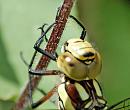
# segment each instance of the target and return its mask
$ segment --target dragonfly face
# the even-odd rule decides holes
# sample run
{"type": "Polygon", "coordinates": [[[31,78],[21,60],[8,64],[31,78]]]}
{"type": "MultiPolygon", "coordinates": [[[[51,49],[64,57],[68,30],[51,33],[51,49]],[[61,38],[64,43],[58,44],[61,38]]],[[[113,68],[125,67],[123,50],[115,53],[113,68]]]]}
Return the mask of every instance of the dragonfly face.
{"type": "Polygon", "coordinates": [[[62,48],[62,53],[57,59],[57,64],[61,71],[63,71],[68,77],[77,81],[85,80],[87,77],[91,79],[95,79],[96,76],[100,73],[101,67],[101,58],[99,52],[96,51],[89,42],[85,41],[81,39],[71,39],[66,42],[65,43],[62,48]]]}

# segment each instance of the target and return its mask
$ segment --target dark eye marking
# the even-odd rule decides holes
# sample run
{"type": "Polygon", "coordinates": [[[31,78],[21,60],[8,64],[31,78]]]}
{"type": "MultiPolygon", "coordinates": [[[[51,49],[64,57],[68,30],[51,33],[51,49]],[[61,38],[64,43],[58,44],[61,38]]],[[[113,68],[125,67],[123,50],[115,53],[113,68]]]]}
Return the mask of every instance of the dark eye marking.
{"type": "Polygon", "coordinates": [[[94,55],[94,53],[90,52],[87,52],[82,55],[85,57],[95,56],[94,55]]]}
{"type": "Polygon", "coordinates": [[[63,55],[64,60],[66,57],[69,57],[67,55],[63,55]]]}
{"type": "Polygon", "coordinates": [[[69,63],[69,67],[70,65],[72,67],[76,65],[73,63],[69,63]]]}

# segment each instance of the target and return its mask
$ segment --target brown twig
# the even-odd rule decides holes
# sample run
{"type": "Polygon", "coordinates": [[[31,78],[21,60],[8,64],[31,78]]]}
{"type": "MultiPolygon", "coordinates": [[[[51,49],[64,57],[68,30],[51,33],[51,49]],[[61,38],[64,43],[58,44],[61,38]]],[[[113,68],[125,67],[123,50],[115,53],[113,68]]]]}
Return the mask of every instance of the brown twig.
{"type": "MultiPolygon", "coordinates": [[[[59,15],[56,19],[56,25],[54,27],[49,40],[45,49],[45,50],[49,52],[54,53],[57,47],[57,43],[58,44],[60,39],[66,23],[72,7],[74,0],[64,0],[63,4],[60,10],[59,15]]],[[[17,102],[13,109],[14,110],[24,110],[26,107],[29,101],[29,84],[28,82],[25,88],[17,102]]],[[[36,69],[40,69],[39,70],[43,68],[46,68],[48,66],[50,59],[48,57],[44,56],[42,56],[37,66],[36,65],[36,69]]],[[[32,80],[32,88],[33,92],[34,90],[37,86],[38,85],[40,80],[41,80],[41,78],[39,75],[38,77],[34,77],[32,80]]]]}

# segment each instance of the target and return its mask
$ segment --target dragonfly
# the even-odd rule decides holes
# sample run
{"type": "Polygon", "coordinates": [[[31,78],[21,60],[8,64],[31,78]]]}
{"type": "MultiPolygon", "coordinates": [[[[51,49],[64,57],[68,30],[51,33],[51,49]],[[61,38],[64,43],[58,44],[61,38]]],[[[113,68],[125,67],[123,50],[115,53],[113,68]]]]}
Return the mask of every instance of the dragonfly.
{"type": "MultiPolygon", "coordinates": [[[[30,98],[31,106],[32,108],[36,108],[48,100],[56,93],[58,94],[58,109],[61,110],[130,110],[130,104],[129,106],[130,98],[127,98],[118,102],[117,103],[110,106],[108,106],[107,102],[103,95],[103,93],[101,87],[99,83],[96,79],[96,76],[100,73],[101,69],[101,65],[102,65],[100,53],[87,41],[85,41],[86,31],[85,27],[73,16],[71,14],[70,17],[71,18],[83,29],[79,38],[73,38],[66,41],[63,45],[61,49],[61,53],[62,54],[58,55],[57,52],[51,53],[50,53],[45,50],[40,48],[41,43],[42,44],[44,38],[45,38],[47,42],[46,33],[52,28],[55,23],[52,24],[44,31],[43,27],[46,26],[41,27],[42,33],[40,37],[36,42],[34,45],[35,52],[32,58],[31,62],[29,66],[28,72],[31,78],[32,75],[37,76],[47,76],[54,75],[61,76],[61,83],[56,85],[47,93],[43,93],[44,95],[42,98],[35,102],[34,103],[32,98],[31,83],[31,79],[30,82],[30,98]],[[34,60],[37,52],[38,52],[48,57],[52,60],[56,62],[59,69],[60,70],[48,70],[43,68],[43,70],[33,70],[31,66],[32,66],[34,60]]],[[[40,88],[39,91],[41,91],[40,88]]]]}

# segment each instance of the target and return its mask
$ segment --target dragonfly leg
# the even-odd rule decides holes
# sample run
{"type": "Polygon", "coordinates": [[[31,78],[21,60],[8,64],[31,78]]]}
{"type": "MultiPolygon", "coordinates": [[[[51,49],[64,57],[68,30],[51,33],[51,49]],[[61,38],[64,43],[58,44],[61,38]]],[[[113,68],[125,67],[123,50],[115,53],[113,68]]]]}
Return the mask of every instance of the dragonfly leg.
{"type": "Polygon", "coordinates": [[[31,107],[34,108],[38,107],[40,105],[46,101],[49,100],[49,99],[56,91],[58,87],[58,85],[53,88],[44,96],[39,100],[36,102],[31,104],[31,107]]]}
{"type": "Polygon", "coordinates": [[[86,35],[86,30],[84,26],[82,24],[78,19],[71,15],[69,17],[76,21],[77,24],[82,27],[83,30],[81,34],[80,39],[84,40],[86,35]]]}

